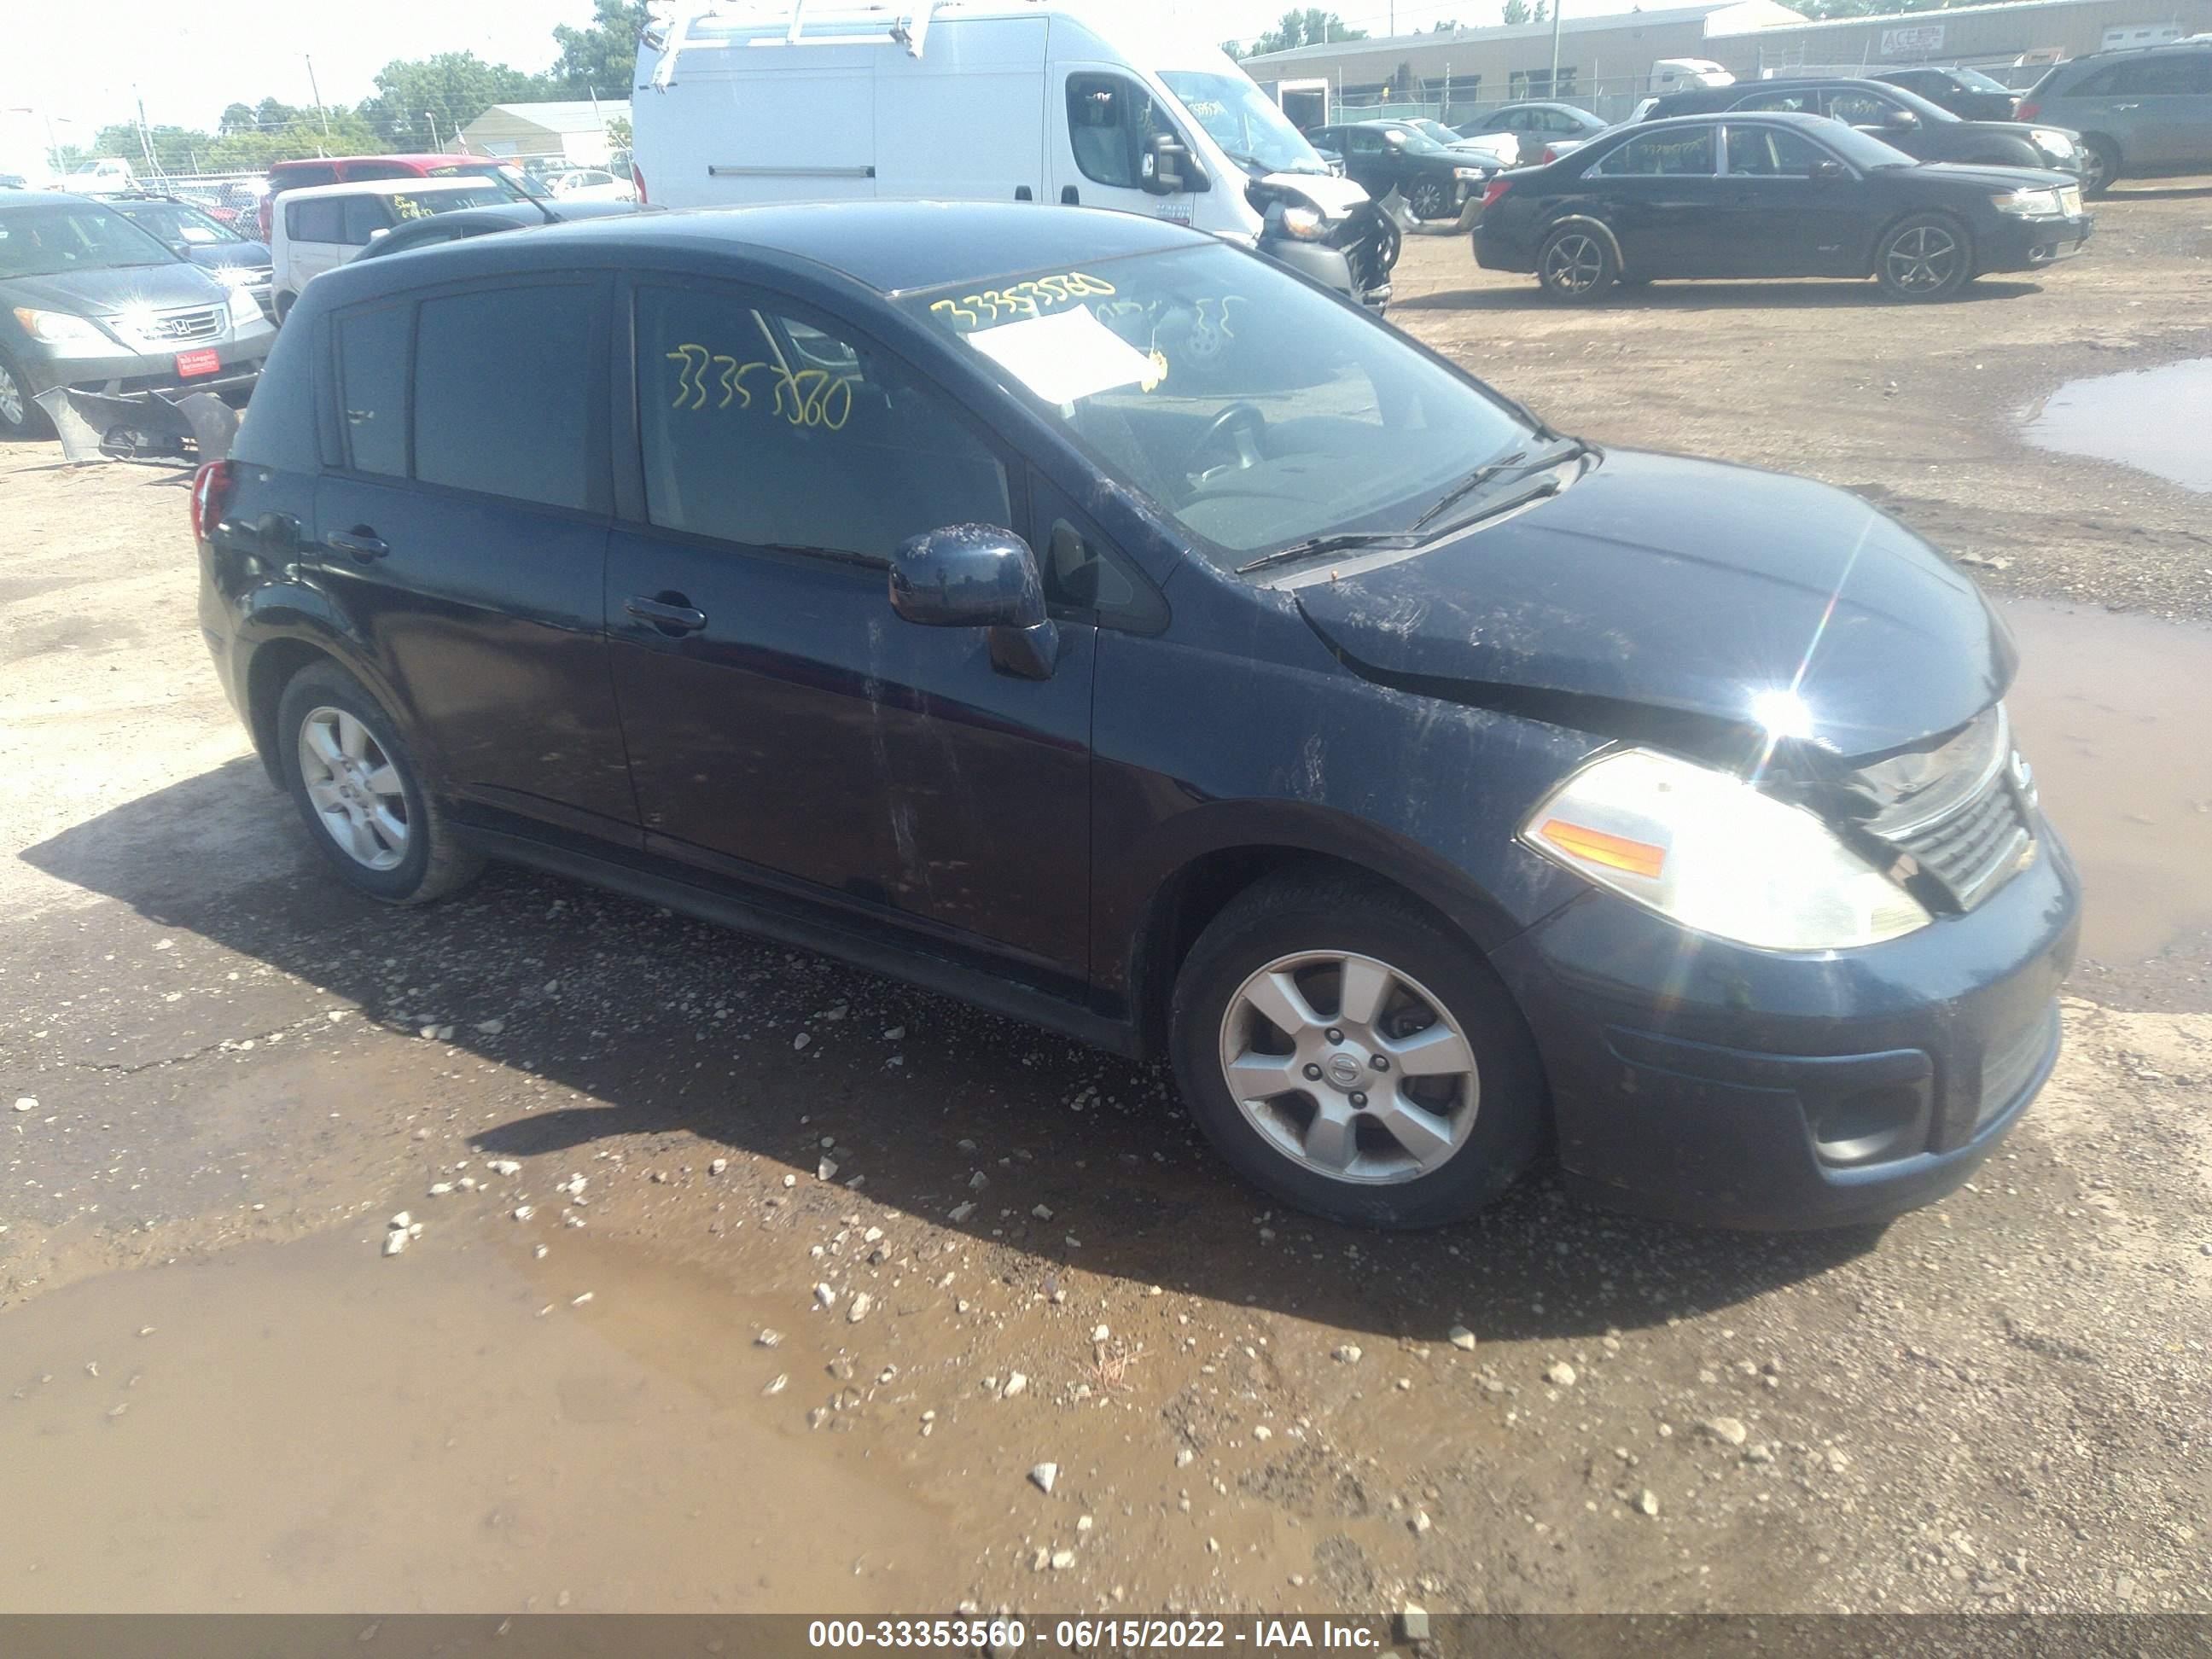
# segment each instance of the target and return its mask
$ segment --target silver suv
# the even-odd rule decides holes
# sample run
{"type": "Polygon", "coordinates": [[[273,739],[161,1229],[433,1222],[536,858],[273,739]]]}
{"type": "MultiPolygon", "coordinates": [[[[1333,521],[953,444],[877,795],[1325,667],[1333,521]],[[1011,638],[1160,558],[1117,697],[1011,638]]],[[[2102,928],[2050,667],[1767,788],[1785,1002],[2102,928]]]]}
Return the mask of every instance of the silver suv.
{"type": "Polygon", "coordinates": [[[2015,118],[2061,125],[2083,135],[2082,179],[2085,195],[2100,195],[2122,176],[2212,166],[2212,42],[2191,42],[2090,54],[2056,64],[2025,97],[2015,118]]]}

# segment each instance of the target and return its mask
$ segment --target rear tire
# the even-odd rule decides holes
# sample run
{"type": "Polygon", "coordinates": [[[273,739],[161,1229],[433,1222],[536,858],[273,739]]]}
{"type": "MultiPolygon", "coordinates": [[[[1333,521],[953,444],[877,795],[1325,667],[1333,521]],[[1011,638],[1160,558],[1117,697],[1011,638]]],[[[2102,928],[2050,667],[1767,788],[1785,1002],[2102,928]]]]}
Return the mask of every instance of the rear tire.
{"type": "Polygon", "coordinates": [[[1349,876],[1285,876],[1262,881],[1231,902],[1204,931],[1175,982],[1170,1048],[1180,1089],[1200,1128],[1227,1163],[1252,1183],[1296,1207],[1342,1223],[1395,1229],[1434,1226],[1470,1216],[1496,1197],[1540,1155],[1550,1121],[1539,1060],[1516,1004],[1474,947],[1395,889],[1349,876]]]}
{"type": "Polygon", "coordinates": [[[2100,136],[2087,136],[2082,142],[2081,192],[2087,199],[2103,197],[2121,177],[2121,159],[2118,149],[2112,141],[2100,136]]]}
{"type": "Polygon", "coordinates": [[[1937,301],[1957,296],[1972,280],[1975,275],[1972,240],[1963,225],[1941,214],[1916,214],[1899,222],[1884,233],[1875,250],[1875,275],[1887,293],[1896,298],[1917,302],[1937,301]]]}
{"type": "Polygon", "coordinates": [[[1540,246],[1536,264],[1537,280],[1551,297],[1565,302],[1586,303],[1598,297],[1617,280],[1620,270],[1609,238],[1594,226],[1571,223],[1553,229],[1540,246]]]}
{"type": "Polygon", "coordinates": [[[366,687],[334,664],[325,662],[304,669],[288,683],[279,701],[276,725],[277,753],[285,781],[313,842],[348,885],[387,903],[417,904],[443,896],[471,881],[483,866],[480,856],[460,844],[424,783],[422,773],[392,720],[366,687]]]}
{"type": "Polygon", "coordinates": [[[53,436],[53,427],[41,407],[32,398],[27,380],[11,358],[0,354],[0,441],[35,441],[53,436]]]}

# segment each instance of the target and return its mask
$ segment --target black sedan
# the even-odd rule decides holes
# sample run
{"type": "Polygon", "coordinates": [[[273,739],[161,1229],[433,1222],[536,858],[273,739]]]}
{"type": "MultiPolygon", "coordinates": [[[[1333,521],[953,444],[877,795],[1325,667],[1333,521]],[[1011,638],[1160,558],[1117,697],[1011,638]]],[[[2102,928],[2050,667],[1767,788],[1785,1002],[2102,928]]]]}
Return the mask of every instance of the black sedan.
{"type": "Polygon", "coordinates": [[[2005,120],[1968,120],[1903,87],[1873,80],[1807,78],[1767,80],[1686,90],[1658,99],[1644,118],[1650,120],[1724,112],[1799,112],[1826,116],[1869,133],[1916,160],[2014,167],[2045,167],[2079,174],[2082,162],[2079,135],[2061,128],[2005,120]]]}
{"type": "Polygon", "coordinates": [[[1917,301],[1952,297],[1982,273],[2038,268],[2079,251],[2092,230],[2071,176],[2038,170],[1922,164],[1856,130],[1817,116],[1778,114],[1678,118],[1620,128],[1548,166],[1503,175],[1490,184],[1474,234],[1477,260],[1484,268],[1533,273],[1554,298],[1587,301],[1613,285],[1667,278],[1875,276],[1893,296],[1917,301]]]}
{"type": "Polygon", "coordinates": [[[1468,200],[1497,170],[1473,157],[1454,152],[1407,123],[1380,120],[1313,129],[1306,136],[1316,147],[1341,154],[1346,175],[1379,202],[1395,188],[1416,218],[1425,220],[1457,219],[1468,200]]]}
{"type": "Polygon", "coordinates": [[[1979,70],[1963,67],[1917,67],[1875,74],[1873,79],[1905,88],[1969,121],[2014,121],[2021,94],[1979,70]]]}

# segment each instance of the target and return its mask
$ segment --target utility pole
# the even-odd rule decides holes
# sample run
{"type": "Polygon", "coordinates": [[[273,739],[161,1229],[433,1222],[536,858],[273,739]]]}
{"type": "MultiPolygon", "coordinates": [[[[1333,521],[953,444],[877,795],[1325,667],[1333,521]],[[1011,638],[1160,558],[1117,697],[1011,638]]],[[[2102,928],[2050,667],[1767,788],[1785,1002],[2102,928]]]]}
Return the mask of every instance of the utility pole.
{"type": "Polygon", "coordinates": [[[425,111],[425,118],[428,122],[431,138],[431,149],[435,152],[439,148],[438,131],[434,111],[425,111]]]}
{"type": "Polygon", "coordinates": [[[311,90],[325,140],[330,137],[330,125],[326,110],[322,103],[312,63],[312,57],[302,54],[310,82],[311,90]]]}
{"type": "Polygon", "coordinates": [[[141,140],[142,154],[149,173],[158,173],[150,141],[150,135],[145,114],[143,98],[134,83],[133,90],[137,115],[138,133],[141,140]]]}
{"type": "Polygon", "coordinates": [[[1558,91],[1560,50],[1560,31],[1562,0],[1552,0],[1552,15],[1551,66],[1548,97],[1556,100],[1559,95],[1558,91]]]}

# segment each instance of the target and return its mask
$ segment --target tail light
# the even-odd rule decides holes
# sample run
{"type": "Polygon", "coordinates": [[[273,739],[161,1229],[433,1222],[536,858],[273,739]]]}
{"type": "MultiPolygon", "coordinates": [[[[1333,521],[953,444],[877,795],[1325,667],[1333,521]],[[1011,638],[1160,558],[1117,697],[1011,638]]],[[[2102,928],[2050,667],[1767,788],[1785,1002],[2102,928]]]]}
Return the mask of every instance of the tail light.
{"type": "Polygon", "coordinates": [[[1541,152],[1540,164],[1549,164],[1559,160],[1559,153],[1554,145],[1547,144],[1541,152]]]}
{"type": "Polygon", "coordinates": [[[1512,187],[1511,181],[1498,176],[1487,182],[1480,206],[1486,210],[1504,197],[1512,187]]]}
{"type": "Polygon", "coordinates": [[[235,477],[233,463],[224,460],[203,464],[194,474],[190,497],[190,512],[192,533],[196,543],[208,540],[226,509],[235,477]]]}
{"type": "Polygon", "coordinates": [[[634,185],[637,202],[641,206],[648,204],[647,181],[642,170],[632,163],[632,182],[634,185]]]}
{"type": "Polygon", "coordinates": [[[2039,103],[2029,100],[2023,100],[2016,106],[2014,118],[2020,121],[2032,121],[2039,118],[2040,107],[2039,103]]]}

